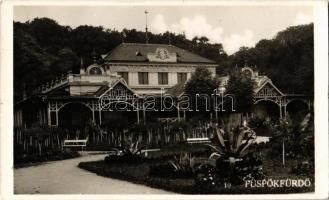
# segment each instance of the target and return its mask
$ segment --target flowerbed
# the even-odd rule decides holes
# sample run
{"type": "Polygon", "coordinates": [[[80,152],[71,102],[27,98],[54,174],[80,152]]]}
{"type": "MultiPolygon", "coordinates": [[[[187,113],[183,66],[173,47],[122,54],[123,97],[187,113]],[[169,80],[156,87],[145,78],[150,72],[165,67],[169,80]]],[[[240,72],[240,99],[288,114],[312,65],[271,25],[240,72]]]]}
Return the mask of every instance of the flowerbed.
{"type": "MultiPolygon", "coordinates": [[[[310,192],[314,191],[314,180],[312,177],[310,180],[312,184],[310,187],[245,187],[245,185],[232,186],[231,188],[220,187],[214,188],[200,185],[196,185],[193,177],[183,176],[179,177],[175,176],[160,176],[150,173],[151,167],[160,160],[155,159],[145,160],[140,163],[105,163],[104,161],[80,162],[79,167],[102,176],[114,178],[148,186],[184,194],[278,194],[297,193],[310,192]]],[[[271,180],[282,179],[304,179],[307,177],[290,175],[288,176],[267,176],[266,180],[273,179],[271,180]]],[[[163,160],[159,163],[164,162],[163,160]]]]}

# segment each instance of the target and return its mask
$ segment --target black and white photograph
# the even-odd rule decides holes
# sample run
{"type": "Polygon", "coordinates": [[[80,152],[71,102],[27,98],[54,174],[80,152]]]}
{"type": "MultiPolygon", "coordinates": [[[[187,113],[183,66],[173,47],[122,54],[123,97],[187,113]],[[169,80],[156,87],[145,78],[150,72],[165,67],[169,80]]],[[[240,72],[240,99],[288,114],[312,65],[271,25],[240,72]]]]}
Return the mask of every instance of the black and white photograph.
{"type": "MultiPolygon", "coordinates": [[[[88,194],[133,195],[269,195],[303,195],[314,194],[318,191],[316,181],[323,166],[316,161],[321,152],[317,147],[321,140],[328,140],[328,131],[315,128],[316,120],[320,117],[315,108],[316,88],[317,51],[315,46],[317,5],[307,1],[293,4],[266,4],[261,2],[250,4],[198,3],[179,1],[172,3],[164,1],[158,4],[144,3],[104,4],[31,4],[14,5],[12,12],[12,103],[12,113],[11,138],[13,195],[88,194]]],[[[328,111],[327,102],[323,105],[324,113],[328,111]]],[[[320,66],[327,74],[329,66],[320,66]]],[[[324,155],[329,155],[324,147],[324,155]]],[[[323,185],[328,191],[328,183],[323,185]]],[[[327,90],[328,83],[323,82],[327,90]]]]}

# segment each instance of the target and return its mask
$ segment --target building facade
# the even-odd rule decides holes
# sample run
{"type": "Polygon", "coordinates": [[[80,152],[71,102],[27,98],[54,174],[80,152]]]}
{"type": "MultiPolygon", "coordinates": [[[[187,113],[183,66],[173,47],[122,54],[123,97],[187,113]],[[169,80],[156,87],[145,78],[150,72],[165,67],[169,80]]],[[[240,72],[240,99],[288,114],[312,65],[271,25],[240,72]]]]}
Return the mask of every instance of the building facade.
{"type": "MultiPolygon", "coordinates": [[[[199,67],[208,69],[215,78],[217,64],[213,61],[190,52],[172,45],[156,44],[146,44],[122,43],[107,54],[102,56],[101,64],[94,63],[86,67],[81,65],[80,74],[68,74],[39,87],[35,91],[33,95],[17,103],[14,109],[14,127],[30,127],[34,124],[61,127],[84,127],[87,123],[99,124],[116,119],[129,119],[133,122],[145,120],[147,115],[153,118],[168,117],[180,119],[186,117],[186,110],[180,109],[179,101],[172,102],[175,110],[165,113],[147,112],[144,100],[151,96],[160,99],[161,94],[167,94],[177,98],[184,93],[184,84],[191,78],[191,74],[199,67]],[[126,112],[118,112],[118,106],[122,108],[122,104],[127,107],[126,112]]],[[[295,94],[285,94],[276,87],[270,78],[265,75],[261,75],[251,67],[245,66],[242,70],[243,74],[254,81],[254,109],[252,114],[263,118],[270,114],[281,118],[285,118],[292,102],[298,101],[306,105],[306,109],[310,111],[312,106],[312,97],[295,94]],[[271,110],[267,108],[272,106],[271,110]]],[[[229,76],[218,77],[220,81],[218,89],[223,95],[229,80],[229,76]]],[[[215,109],[215,117],[218,118],[218,111],[215,109]]]]}
{"type": "MultiPolygon", "coordinates": [[[[291,115],[293,112],[304,111],[311,111],[313,106],[313,97],[311,96],[300,94],[287,94],[281,91],[272,81],[268,76],[264,75],[260,75],[258,71],[254,69],[257,67],[248,66],[244,66],[241,70],[242,75],[247,77],[251,79],[254,83],[254,104],[253,109],[251,113],[254,116],[261,118],[266,118],[270,116],[275,117],[282,118],[286,118],[289,110],[291,115]],[[293,109],[288,109],[291,107],[297,107],[293,109]]],[[[219,77],[220,83],[219,90],[224,93],[227,85],[229,81],[230,77],[229,75],[225,76],[219,77]]]]}
{"type": "MultiPolygon", "coordinates": [[[[139,123],[140,119],[145,119],[146,112],[144,106],[139,102],[148,96],[157,96],[185,83],[191,76],[198,66],[206,68],[215,76],[217,64],[213,61],[172,45],[156,44],[148,44],[122,43],[107,54],[102,56],[101,65],[95,62],[91,65],[86,67],[82,66],[79,74],[68,74],[39,87],[35,91],[33,95],[19,102],[15,105],[14,120],[15,127],[29,127],[35,124],[54,126],[83,126],[91,121],[93,123],[99,124],[117,115],[122,115],[122,113],[116,113],[112,110],[104,109],[102,101],[108,101],[107,106],[112,107],[111,102],[122,100],[132,108],[133,112],[125,112],[124,116],[136,118],[139,123]]],[[[179,110],[177,115],[180,116],[179,110]]]]}
{"type": "Polygon", "coordinates": [[[177,47],[172,45],[156,44],[139,44],[123,43],[114,49],[106,55],[103,55],[104,63],[103,67],[107,75],[116,75],[124,78],[128,86],[138,94],[144,95],[157,94],[161,94],[161,89],[166,90],[177,84],[184,83],[189,79],[197,67],[202,67],[207,68],[215,77],[217,64],[213,61],[177,47]]]}

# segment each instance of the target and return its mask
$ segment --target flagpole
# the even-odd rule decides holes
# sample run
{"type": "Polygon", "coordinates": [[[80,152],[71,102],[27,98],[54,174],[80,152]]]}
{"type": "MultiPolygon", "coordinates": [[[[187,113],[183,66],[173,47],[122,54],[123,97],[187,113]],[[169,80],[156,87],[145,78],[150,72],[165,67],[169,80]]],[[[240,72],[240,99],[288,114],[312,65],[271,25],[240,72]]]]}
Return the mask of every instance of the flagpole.
{"type": "Polygon", "coordinates": [[[147,23],[147,16],[148,12],[146,9],[144,13],[145,13],[146,26],[145,31],[146,29],[146,44],[148,44],[149,43],[148,38],[148,29],[147,25],[148,21],[147,23]]]}

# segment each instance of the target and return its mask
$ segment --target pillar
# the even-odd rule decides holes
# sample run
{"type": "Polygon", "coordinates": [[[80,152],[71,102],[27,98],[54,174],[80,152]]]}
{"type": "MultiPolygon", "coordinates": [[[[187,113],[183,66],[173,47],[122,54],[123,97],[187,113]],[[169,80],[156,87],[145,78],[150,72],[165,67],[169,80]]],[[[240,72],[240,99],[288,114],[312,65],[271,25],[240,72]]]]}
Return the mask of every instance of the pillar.
{"type": "Polygon", "coordinates": [[[137,107],[137,122],[140,123],[139,114],[139,109],[137,107]]]}
{"type": "Polygon", "coordinates": [[[102,123],[101,110],[99,110],[99,123],[101,126],[102,123]]]}
{"type": "Polygon", "coordinates": [[[95,125],[95,112],[93,108],[92,113],[92,120],[95,125]]]}
{"type": "Polygon", "coordinates": [[[146,112],[144,106],[143,107],[143,120],[145,123],[146,116],[146,112]]]}
{"type": "Polygon", "coordinates": [[[55,114],[56,112],[56,126],[60,125],[59,124],[58,112],[57,108],[55,114]]]}
{"type": "Polygon", "coordinates": [[[51,126],[51,117],[50,106],[50,102],[48,102],[47,112],[47,116],[48,126],[51,126]]]}
{"type": "Polygon", "coordinates": [[[180,111],[179,102],[177,105],[177,113],[178,121],[180,121],[180,111]]]}

